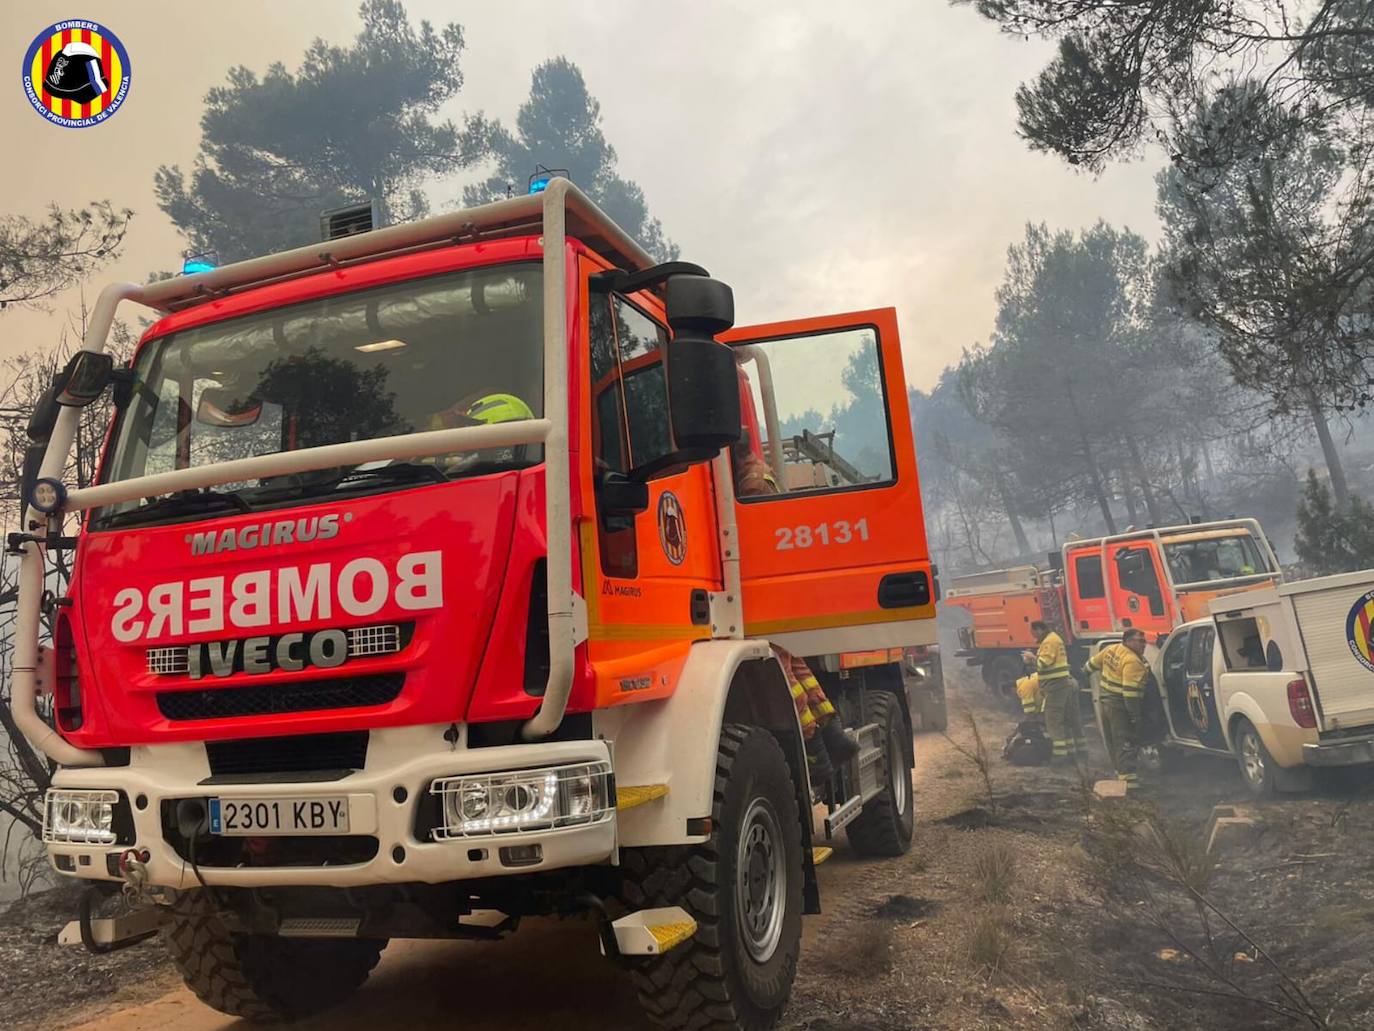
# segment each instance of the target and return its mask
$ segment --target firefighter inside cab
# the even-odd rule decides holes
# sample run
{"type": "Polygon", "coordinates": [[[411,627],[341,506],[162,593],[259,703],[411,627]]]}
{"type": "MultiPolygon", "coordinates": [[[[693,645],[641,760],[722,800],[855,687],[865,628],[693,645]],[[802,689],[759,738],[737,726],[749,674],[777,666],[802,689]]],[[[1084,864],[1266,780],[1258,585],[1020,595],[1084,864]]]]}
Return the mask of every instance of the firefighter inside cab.
{"type": "MultiPolygon", "coordinates": [[[[787,678],[806,746],[808,760],[816,774],[824,778],[829,771],[853,758],[859,750],[858,742],[845,731],[836,709],[825,693],[816,675],[805,660],[773,644],[773,649],[787,678]]],[[[758,420],[745,376],[741,369],[741,407],[743,428],[740,439],[731,449],[731,454],[736,496],[741,498],[780,493],[779,485],[759,446],[758,420]]]]}

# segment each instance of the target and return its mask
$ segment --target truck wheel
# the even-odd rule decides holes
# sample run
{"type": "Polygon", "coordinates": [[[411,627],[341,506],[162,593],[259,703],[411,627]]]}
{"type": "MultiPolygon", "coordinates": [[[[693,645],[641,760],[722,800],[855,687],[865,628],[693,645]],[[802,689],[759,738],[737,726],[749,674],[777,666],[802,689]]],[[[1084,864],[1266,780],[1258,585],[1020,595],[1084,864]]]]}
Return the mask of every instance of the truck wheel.
{"type": "Polygon", "coordinates": [[[184,982],[202,1002],[223,1013],[261,1023],[295,1020],[328,1009],[354,993],[376,965],[387,941],[374,939],[302,939],[234,933],[224,926],[204,891],[193,891],[179,896],[164,938],[184,982]]]}
{"type": "Polygon", "coordinates": [[[1242,778],[1251,794],[1257,798],[1273,797],[1276,789],[1276,768],[1275,763],[1254,726],[1249,721],[1242,718],[1238,723],[1235,748],[1242,778]]]}
{"type": "Polygon", "coordinates": [[[886,747],[886,783],[882,792],[864,805],[863,810],[847,827],[849,841],[859,855],[888,857],[906,854],[912,841],[914,822],[914,804],[912,786],[912,764],[909,759],[911,736],[898,699],[888,692],[873,692],[867,696],[868,720],[879,724],[886,747]]]}
{"type": "Polygon", "coordinates": [[[1016,711],[1020,713],[1020,704],[1016,695],[1016,680],[1025,673],[1023,664],[1019,657],[1008,655],[1000,655],[992,660],[988,674],[988,684],[998,699],[1014,705],[1016,711]]]}
{"type": "Polygon", "coordinates": [[[646,1016],[664,1028],[763,1030],[775,1026],[789,998],[800,952],[803,875],[802,836],[795,789],[784,753],[772,733],[762,728],[727,723],[722,729],[716,764],[710,841],[695,846],[626,849],[622,852],[623,900],[635,909],[684,906],[699,923],[693,939],[632,972],[646,1016]]]}

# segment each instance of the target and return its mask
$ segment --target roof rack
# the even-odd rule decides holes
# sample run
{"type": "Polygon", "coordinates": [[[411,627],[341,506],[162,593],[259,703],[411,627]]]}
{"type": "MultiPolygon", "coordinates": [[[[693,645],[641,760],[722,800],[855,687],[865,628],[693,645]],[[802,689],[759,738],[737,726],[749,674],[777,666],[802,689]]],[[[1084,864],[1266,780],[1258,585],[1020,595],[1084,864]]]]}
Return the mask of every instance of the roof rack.
{"type": "MultiPolygon", "coordinates": [[[[439,215],[418,221],[339,238],[149,284],[138,290],[136,300],[161,311],[180,310],[239,291],[324,270],[435,247],[537,233],[544,229],[546,197],[544,191],[439,215]]],[[[568,182],[564,194],[565,234],[578,239],[619,267],[632,270],[650,267],[654,260],[573,184],[568,182]]]]}

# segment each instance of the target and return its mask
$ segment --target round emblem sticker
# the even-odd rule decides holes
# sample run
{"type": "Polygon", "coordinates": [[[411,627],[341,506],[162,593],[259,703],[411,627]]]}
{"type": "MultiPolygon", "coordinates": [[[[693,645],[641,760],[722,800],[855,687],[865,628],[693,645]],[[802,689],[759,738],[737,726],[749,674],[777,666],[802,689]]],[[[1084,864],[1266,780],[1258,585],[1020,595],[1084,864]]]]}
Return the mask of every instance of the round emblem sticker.
{"type": "Polygon", "coordinates": [[[1354,657],[1370,671],[1374,671],[1374,590],[1370,590],[1356,601],[1347,618],[1346,631],[1347,641],[1354,657]]]}
{"type": "Polygon", "coordinates": [[[64,20],[45,28],[31,43],[23,60],[22,79],[26,96],[36,112],[55,125],[70,128],[84,128],[99,124],[113,115],[124,104],[131,82],[131,67],[126,48],[112,32],[97,22],[85,20],[64,20]]]}
{"type": "Polygon", "coordinates": [[[684,561],[687,551],[687,539],[684,514],[680,503],[672,491],[665,491],[660,497],[657,513],[657,522],[661,545],[665,555],[672,564],[679,565],[684,561]]]}

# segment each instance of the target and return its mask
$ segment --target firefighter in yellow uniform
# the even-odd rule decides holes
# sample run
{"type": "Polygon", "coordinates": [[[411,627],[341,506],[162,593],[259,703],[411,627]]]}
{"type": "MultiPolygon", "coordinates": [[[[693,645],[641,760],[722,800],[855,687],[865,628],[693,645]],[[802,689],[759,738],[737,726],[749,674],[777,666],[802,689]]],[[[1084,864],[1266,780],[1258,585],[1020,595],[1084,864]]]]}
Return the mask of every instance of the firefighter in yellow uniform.
{"type": "Polygon", "coordinates": [[[1144,631],[1133,628],[1125,631],[1122,643],[1110,646],[1090,658],[1083,671],[1088,674],[1101,671],[1101,689],[1100,700],[1104,737],[1117,777],[1131,787],[1137,783],[1137,755],[1141,739],[1143,697],[1149,670],[1143,658],[1146,642],[1144,631]]]}
{"type": "Polygon", "coordinates": [[[1036,717],[1042,714],[1044,709],[1044,700],[1040,688],[1039,674],[1033,673],[1017,679],[1015,684],[1017,696],[1022,706],[1023,712],[1027,717],[1036,717]]]}
{"type": "Polygon", "coordinates": [[[1034,621],[1030,627],[1038,643],[1035,659],[1036,672],[1043,701],[1046,731],[1052,745],[1052,764],[1063,765],[1073,762],[1076,757],[1086,757],[1086,750],[1078,694],[1078,685],[1070,673],[1067,652],[1062,638],[1043,621],[1034,621]]]}

